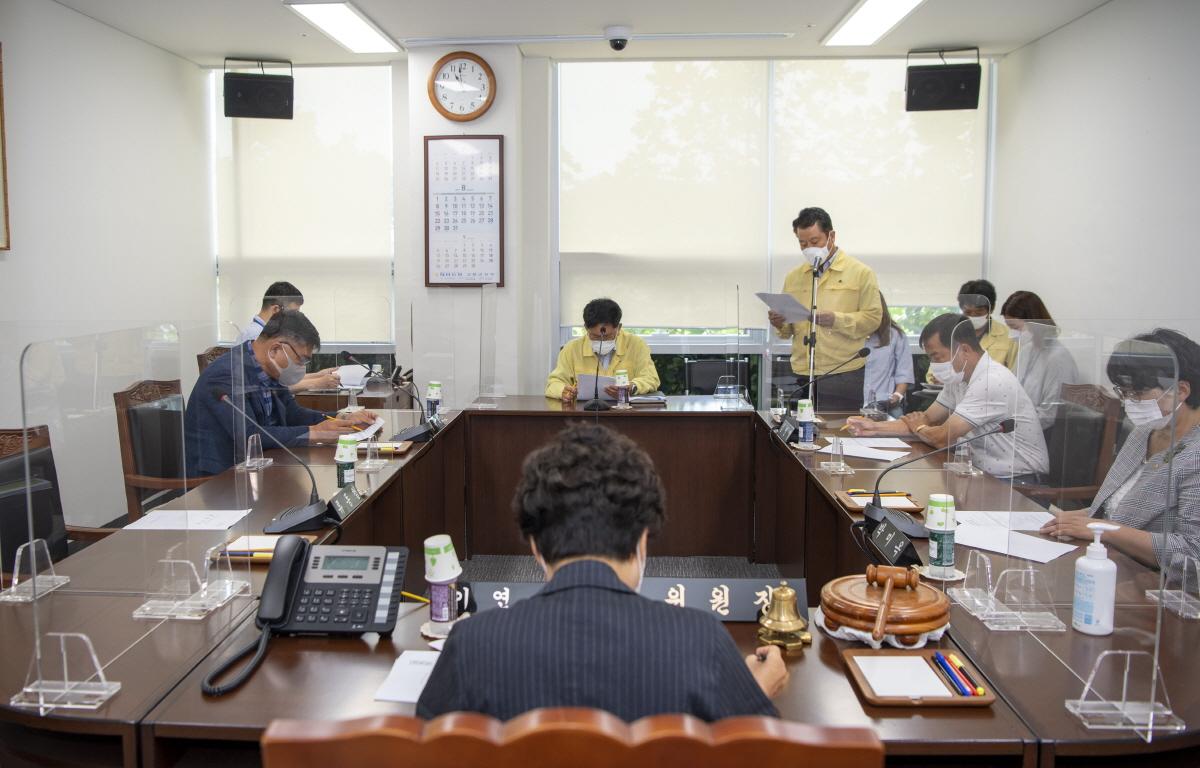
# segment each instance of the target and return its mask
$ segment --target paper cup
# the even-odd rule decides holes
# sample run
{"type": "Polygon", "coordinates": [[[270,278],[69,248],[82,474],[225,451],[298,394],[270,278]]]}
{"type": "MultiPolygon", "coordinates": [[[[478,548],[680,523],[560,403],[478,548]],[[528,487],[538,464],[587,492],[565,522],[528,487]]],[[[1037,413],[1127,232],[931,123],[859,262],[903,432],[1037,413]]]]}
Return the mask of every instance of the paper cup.
{"type": "Polygon", "coordinates": [[[461,574],[462,570],[451,539],[449,535],[442,534],[429,537],[424,541],[425,575],[426,581],[433,584],[446,584],[456,581],[461,574]]]}

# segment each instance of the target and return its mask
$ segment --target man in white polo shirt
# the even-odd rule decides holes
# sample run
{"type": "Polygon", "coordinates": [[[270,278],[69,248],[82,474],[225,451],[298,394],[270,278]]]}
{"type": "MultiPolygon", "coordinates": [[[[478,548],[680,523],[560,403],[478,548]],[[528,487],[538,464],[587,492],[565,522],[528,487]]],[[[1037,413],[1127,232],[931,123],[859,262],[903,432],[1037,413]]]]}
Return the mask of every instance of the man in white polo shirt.
{"type": "Polygon", "coordinates": [[[875,422],[857,417],[848,420],[854,435],[901,435],[912,433],[932,447],[939,448],[991,431],[1007,417],[1016,420],[1012,433],[992,435],[972,443],[975,464],[990,475],[1020,482],[1038,482],[1048,470],[1049,459],[1044,438],[1035,408],[1014,374],[1002,363],[993,360],[982,348],[969,320],[959,314],[943,314],[930,322],[922,331],[920,342],[930,359],[930,369],[945,386],[937,401],[924,412],[906,414],[902,419],[891,422],[875,422]]]}

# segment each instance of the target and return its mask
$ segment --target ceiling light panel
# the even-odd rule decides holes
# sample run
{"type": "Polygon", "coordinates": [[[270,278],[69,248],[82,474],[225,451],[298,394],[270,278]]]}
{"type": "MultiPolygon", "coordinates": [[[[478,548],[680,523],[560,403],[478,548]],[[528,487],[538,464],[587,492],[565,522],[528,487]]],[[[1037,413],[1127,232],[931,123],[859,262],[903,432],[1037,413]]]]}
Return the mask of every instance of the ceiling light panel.
{"type": "Polygon", "coordinates": [[[355,53],[395,53],[399,51],[399,46],[384,34],[350,3],[346,2],[285,3],[294,11],[325,34],[348,50],[355,53]]]}
{"type": "Polygon", "coordinates": [[[917,7],[925,0],[860,0],[859,4],[852,10],[823,42],[824,46],[869,46],[875,44],[894,28],[917,7]]]}

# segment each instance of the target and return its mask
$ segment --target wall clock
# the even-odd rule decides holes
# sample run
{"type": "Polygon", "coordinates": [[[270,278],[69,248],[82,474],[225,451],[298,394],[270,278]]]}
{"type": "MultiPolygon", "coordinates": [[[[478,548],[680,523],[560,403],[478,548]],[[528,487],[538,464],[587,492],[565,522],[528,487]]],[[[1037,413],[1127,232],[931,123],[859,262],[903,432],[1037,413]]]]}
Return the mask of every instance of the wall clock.
{"type": "Polygon", "coordinates": [[[447,119],[458,122],[465,122],[477,119],[487,112],[494,100],[496,91],[496,80],[492,69],[484,59],[475,54],[464,51],[456,51],[443,56],[432,68],[428,82],[428,96],[435,109],[447,119]]]}

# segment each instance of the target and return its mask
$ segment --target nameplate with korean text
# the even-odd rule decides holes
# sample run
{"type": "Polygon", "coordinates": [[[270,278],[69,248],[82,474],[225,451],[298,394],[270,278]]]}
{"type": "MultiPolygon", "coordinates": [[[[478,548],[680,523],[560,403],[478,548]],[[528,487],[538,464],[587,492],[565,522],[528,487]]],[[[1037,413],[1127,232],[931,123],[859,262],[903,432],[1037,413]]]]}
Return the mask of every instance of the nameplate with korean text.
{"type": "MultiPolygon", "coordinates": [[[[746,579],[645,577],[640,594],[647,598],[682,607],[688,607],[710,612],[722,621],[739,622],[757,621],[769,602],[771,591],[779,585],[779,580],[746,579]]],[[[507,608],[538,593],[545,584],[538,582],[472,582],[473,597],[478,611],[507,608]]],[[[789,585],[801,596],[806,594],[805,579],[787,579],[789,585]]],[[[807,607],[802,599],[797,607],[801,615],[807,618],[807,607]]]]}

